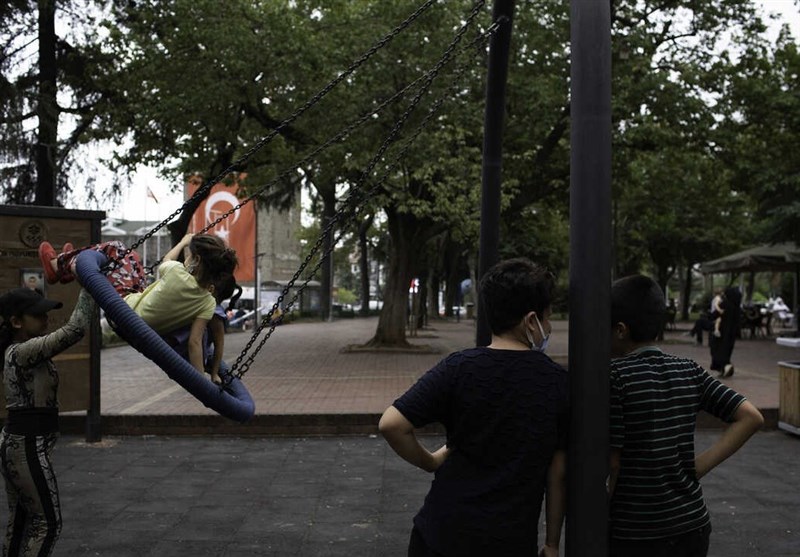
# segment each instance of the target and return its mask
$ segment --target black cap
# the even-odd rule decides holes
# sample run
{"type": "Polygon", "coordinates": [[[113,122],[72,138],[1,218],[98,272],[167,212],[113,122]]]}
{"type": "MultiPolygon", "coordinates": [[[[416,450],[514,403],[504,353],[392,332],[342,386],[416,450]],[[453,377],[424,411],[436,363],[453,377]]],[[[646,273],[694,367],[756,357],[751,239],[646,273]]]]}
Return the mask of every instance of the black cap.
{"type": "Polygon", "coordinates": [[[0,314],[6,321],[12,316],[23,314],[36,315],[44,314],[51,310],[63,307],[63,303],[45,298],[37,291],[26,288],[19,288],[8,291],[0,297],[0,314]]]}

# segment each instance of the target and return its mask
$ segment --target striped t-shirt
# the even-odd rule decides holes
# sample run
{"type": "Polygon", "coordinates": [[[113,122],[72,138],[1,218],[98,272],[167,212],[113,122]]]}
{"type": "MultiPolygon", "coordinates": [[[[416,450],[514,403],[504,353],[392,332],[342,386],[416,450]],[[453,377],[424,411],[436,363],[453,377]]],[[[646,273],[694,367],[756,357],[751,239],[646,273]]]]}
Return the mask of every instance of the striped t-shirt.
{"type": "Polygon", "coordinates": [[[666,354],[656,347],[645,347],[611,363],[611,401],[610,406],[611,448],[621,449],[621,465],[610,508],[611,536],[620,539],[655,539],[673,536],[700,528],[710,523],[700,484],[695,475],[694,435],[697,412],[701,409],[730,423],[744,397],[713,378],[694,361],[666,354]]]}

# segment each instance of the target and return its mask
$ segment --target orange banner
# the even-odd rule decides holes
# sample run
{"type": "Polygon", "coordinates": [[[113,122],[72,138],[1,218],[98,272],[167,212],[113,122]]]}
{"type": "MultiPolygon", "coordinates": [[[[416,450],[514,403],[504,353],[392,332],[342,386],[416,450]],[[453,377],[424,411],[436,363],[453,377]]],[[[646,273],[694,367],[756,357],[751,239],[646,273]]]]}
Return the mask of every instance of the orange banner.
{"type": "MultiPolygon", "coordinates": [[[[214,234],[224,240],[228,246],[236,251],[239,263],[235,275],[238,283],[255,282],[255,266],[256,218],[253,201],[236,211],[210,229],[208,233],[214,234]]],[[[196,233],[237,205],[241,201],[237,196],[239,189],[238,185],[227,186],[220,183],[214,186],[208,196],[199,206],[194,214],[189,228],[190,232],[196,233]]],[[[187,198],[192,196],[203,183],[198,177],[192,177],[186,187],[187,198]]]]}

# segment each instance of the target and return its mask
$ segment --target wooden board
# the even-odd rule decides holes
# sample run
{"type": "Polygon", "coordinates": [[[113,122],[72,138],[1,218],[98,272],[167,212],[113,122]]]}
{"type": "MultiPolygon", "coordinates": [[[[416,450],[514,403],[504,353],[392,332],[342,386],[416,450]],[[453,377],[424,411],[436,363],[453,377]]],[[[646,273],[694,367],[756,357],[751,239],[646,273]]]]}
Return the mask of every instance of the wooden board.
{"type": "MultiPolygon", "coordinates": [[[[91,244],[91,220],[35,216],[37,207],[30,207],[32,216],[10,215],[0,215],[0,292],[22,286],[23,275],[28,278],[36,271],[42,271],[38,256],[38,246],[41,240],[50,241],[56,250],[60,251],[65,241],[70,241],[77,247],[91,244]]],[[[59,397],[60,411],[89,410],[90,348],[90,334],[88,330],[83,339],[75,345],[54,359],[60,378],[59,397]]],[[[63,302],[64,307],[49,313],[51,330],[58,328],[68,320],[76,302],[80,287],[77,283],[48,285],[43,282],[40,287],[46,297],[63,302]]],[[[0,415],[5,416],[5,403],[0,405],[0,415]]],[[[0,384],[0,400],[5,400],[0,384]]]]}
{"type": "Polygon", "coordinates": [[[780,387],[779,400],[779,421],[789,425],[795,428],[800,428],[800,362],[779,362],[779,383],[780,387]]]}

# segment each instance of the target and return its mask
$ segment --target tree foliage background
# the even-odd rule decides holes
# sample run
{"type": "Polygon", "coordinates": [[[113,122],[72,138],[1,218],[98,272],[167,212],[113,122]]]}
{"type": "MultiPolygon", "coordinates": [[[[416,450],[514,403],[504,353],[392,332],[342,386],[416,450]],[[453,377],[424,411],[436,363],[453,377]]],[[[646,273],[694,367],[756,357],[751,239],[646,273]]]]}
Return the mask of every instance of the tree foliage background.
{"type": "MultiPolygon", "coordinates": [[[[615,275],[649,271],[664,285],[696,264],[742,246],[770,240],[800,241],[798,130],[800,126],[797,40],[786,28],[774,45],[765,38],[765,26],[752,0],[611,0],[613,33],[613,211],[615,275]]],[[[420,4],[416,1],[336,0],[322,3],[309,0],[134,0],[124,3],[63,0],[56,5],[71,32],[58,38],[59,128],[58,186],[60,194],[69,190],[75,171],[75,146],[100,142],[115,146],[108,163],[119,176],[143,164],[157,166],[181,188],[183,175],[198,172],[210,179],[235,161],[420,4]]],[[[431,292],[446,287],[448,309],[455,300],[456,285],[469,276],[475,280],[486,46],[464,50],[441,72],[400,135],[406,138],[438,98],[445,99],[440,111],[372,196],[359,218],[376,220],[391,271],[386,294],[400,304],[410,276],[425,277],[431,292]]],[[[565,278],[568,264],[569,176],[569,3],[534,0],[517,4],[512,41],[504,148],[501,255],[526,256],[544,263],[565,278]]],[[[474,3],[466,0],[435,2],[434,6],[296,122],[285,127],[244,165],[251,188],[273,183],[260,202],[285,205],[305,184],[314,198],[315,215],[324,226],[353,187],[374,187],[396,151],[391,150],[362,181],[363,169],[407,105],[399,101],[311,161],[297,162],[343,127],[407,86],[435,64],[474,3]]],[[[0,140],[0,192],[8,202],[30,202],[36,178],[31,152],[37,72],[30,50],[36,7],[33,1],[13,0],[0,9],[3,37],[0,66],[4,134],[0,140]]],[[[375,334],[384,343],[403,342],[405,303],[375,334]]],[[[461,43],[465,45],[491,24],[487,5],[461,43]]],[[[336,227],[353,246],[358,227],[350,217],[336,227]]]]}

